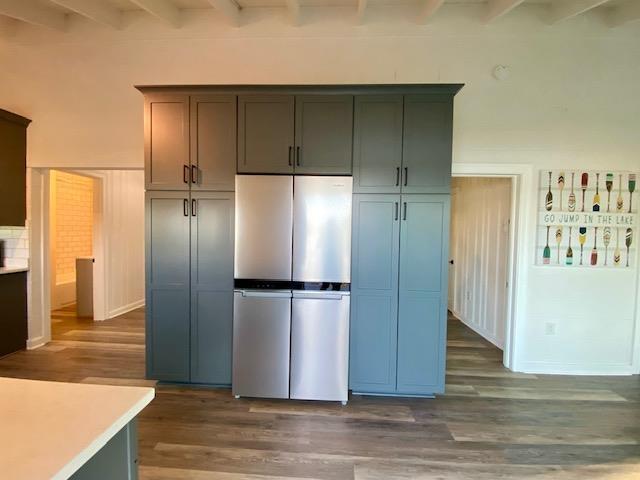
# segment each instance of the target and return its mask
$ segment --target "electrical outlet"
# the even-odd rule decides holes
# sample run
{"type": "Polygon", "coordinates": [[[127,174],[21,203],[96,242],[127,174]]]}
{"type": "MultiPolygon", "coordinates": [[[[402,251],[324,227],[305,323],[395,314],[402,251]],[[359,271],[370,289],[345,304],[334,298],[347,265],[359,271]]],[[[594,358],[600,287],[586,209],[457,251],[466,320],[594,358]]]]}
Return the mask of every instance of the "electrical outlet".
{"type": "Polygon", "coordinates": [[[467,301],[471,301],[471,293],[470,291],[466,291],[466,299],[467,301]]]}
{"type": "Polygon", "coordinates": [[[553,322],[546,322],[545,327],[545,335],[555,335],[556,333],[556,324],[553,322]]]}

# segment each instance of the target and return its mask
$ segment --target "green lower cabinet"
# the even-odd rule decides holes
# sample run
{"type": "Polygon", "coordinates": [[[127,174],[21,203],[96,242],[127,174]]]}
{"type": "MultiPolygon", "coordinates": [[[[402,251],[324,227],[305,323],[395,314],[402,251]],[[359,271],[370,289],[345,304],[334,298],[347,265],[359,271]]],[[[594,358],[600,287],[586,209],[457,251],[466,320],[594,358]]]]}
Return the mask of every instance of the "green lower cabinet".
{"type": "Polygon", "coordinates": [[[431,395],[444,392],[446,337],[447,262],[449,231],[449,195],[354,195],[352,258],[352,300],[351,323],[350,388],[357,393],[400,395],[431,395]]]}

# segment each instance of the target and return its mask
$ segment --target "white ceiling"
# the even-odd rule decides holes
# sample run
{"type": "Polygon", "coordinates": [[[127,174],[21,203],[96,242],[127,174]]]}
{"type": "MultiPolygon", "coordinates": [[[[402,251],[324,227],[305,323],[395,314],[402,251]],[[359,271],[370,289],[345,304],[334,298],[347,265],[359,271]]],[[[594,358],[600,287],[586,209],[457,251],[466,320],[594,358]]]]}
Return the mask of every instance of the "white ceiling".
{"type": "Polygon", "coordinates": [[[556,23],[590,12],[600,13],[610,26],[614,27],[630,22],[640,21],[640,0],[0,0],[0,20],[5,17],[47,28],[65,30],[66,19],[75,15],[80,15],[94,22],[118,29],[123,12],[145,11],[171,28],[181,28],[181,11],[187,9],[214,9],[234,24],[240,25],[241,9],[266,7],[288,9],[290,21],[294,24],[299,24],[300,10],[310,6],[340,6],[353,7],[355,17],[361,23],[366,23],[366,10],[382,5],[412,4],[417,6],[417,22],[424,23],[437,19],[438,12],[445,5],[454,4],[476,6],[484,4],[487,12],[484,22],[489,23],[528,4],[540,4],[549,9],[549,22],[556,23]]]}

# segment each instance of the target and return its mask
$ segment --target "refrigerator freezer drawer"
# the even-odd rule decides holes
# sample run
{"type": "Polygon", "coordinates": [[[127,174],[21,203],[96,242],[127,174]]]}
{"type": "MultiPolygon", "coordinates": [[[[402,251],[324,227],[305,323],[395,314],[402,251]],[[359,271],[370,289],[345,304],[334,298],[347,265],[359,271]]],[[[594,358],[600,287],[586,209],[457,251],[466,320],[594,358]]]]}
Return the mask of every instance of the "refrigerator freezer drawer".
{"type": "Polygon", "coordinates": [[[343,294],[312,292],[294,292],[292,311],[291,354],[291,399],[338,401],[346,402],[348,398],[349,315],[350,295],[343,294]]]}
{"type": "Polygon", "coordinates": [[[268,292],[234,291],[233,358],[233,394],[238,396],[274,398],[289,398],[289,378],[291,315],[291,291],[268,292]]]}

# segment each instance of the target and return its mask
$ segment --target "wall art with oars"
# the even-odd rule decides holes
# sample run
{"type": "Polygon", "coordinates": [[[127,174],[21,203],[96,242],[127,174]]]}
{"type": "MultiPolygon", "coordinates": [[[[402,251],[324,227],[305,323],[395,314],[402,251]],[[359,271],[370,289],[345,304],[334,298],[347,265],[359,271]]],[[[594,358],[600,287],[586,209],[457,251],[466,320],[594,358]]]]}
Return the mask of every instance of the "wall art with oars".
{"type": "Polygon", "coordinates": [[[548,266],[603,268],[629,268],[635,266],[635,254],[639,242],[638,233],[638,207],[640,200],[636,187],[638,174],[629,172],[573,170],[545,170],[540,172],[539,195],[539,212],[537,236],[536,264],[548,266]]]}

